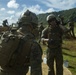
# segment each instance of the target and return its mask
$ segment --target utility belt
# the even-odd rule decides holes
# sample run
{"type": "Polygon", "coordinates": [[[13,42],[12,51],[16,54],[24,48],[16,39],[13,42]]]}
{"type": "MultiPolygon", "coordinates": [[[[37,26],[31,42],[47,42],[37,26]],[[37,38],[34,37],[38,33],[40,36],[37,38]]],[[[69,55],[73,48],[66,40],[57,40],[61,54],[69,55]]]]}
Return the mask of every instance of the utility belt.
{"type": "Polygon", "coordinates": [[[49,46],[48,44],[48,48],[51,48],[49,49],[54,48],[60,48],[61,46],[62,45],[56,46],[51,45],[49,46]]]}
{"type": "Polygon", "coordinates": [[[61,45],[61,40],[54,40],[52,39],[48,41],[48,47],[51,48],[56,48],[61,47],[62,43],[61,45]]]}

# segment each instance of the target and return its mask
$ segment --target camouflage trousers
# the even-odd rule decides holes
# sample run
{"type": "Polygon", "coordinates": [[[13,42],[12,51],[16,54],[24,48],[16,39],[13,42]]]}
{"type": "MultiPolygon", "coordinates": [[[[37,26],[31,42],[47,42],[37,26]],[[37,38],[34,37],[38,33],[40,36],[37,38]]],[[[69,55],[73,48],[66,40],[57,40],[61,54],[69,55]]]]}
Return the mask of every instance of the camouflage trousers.
{"type": "Polygon", "coordinates": [[[74,30],[74,28],[71,28],[70,31],[70,35],[74,37],[75,37],[74,30]]]}
{"type": "Polygon", "coordinates": [[[48,75],[55,75],[54,66],[54,61],[55,59],[56,67],[56,75],[63,75],[63,60],[62,51],[61,47],[57,47],[59,48],[52,48],[47,50],[47,64],[49,68],[48,71],[48,75]]]}
{"type": "Polygon", "coordinates": [[[17,69],[19,70],[13,69],[15,70],[8,69],[0,70],[0,75],[26,75],[29,69],[29,66],[24,66],[26,67],[19,69],[21,70],[17,69]]]}

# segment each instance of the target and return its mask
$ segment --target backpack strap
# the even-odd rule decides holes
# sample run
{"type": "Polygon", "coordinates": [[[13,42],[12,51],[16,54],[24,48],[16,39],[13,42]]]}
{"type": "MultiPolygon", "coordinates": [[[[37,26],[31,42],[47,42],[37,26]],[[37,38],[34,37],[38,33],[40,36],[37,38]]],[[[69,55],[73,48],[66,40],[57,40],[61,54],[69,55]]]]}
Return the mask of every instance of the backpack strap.
{"type": "Polygon", "coordinates": [[[28,56],[30,55],[30,50],[31,50],[31,47],[33,43],[33,40],[32,39],[28,39],[25,37],[25,40],[24,40],[24,38],[20,39],[20,41],[18,46],[17,49],[15,51],[12,56],[11,59],[10,59],[9,64],[10,64],[9,66],[13,68],[18,68],[24,66],[28,62],[28,56]],[[27,39],[27,40],[26,39],[27,39]],[[25,40],[26,40],[26,41],[25,40]]]}

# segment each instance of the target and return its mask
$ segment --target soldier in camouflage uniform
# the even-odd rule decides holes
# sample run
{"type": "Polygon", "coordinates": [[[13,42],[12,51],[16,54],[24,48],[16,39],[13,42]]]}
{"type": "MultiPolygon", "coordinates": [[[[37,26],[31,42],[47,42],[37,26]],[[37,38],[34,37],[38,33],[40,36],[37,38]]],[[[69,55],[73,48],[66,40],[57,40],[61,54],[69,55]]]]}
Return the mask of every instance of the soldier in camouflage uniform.
{"type": "Polygon", "coordinates": [[[39,29],[39,44],[41,41],[41,37],[42,31],[44,28],[43,23],[41,21],[38,31],[39,29]]]}
{"type": "Polygon", "coordinates": [[[49,68],[48,73],[48,75],[55,75],[54,68],[54,59],[56,63],[56,75],[63,75],[63,61],[62,50],[61,45],[62,47],[62,39],[63,31],[60,27],[58,22],[55,16],[56,15],[50,14],[51,15],[47,16],[48,27],[43,30],[42,35],[42,42],[46,43],[44,42],[46,42],[47,47],[48,45],[47,54],[47,64],[49,68]]]}
{"type": "Polygon", "coordinates": [[[7,19],[5,19],[2,24],[4,27],[8,27],[8,23],[7,19]]]}
{"type": "Polygon", "coordinates": [[[60,15],[58,15],[58,19],[59,17],[60,24],[64,25],[64,18],[60,15]]]}
{"type": "Polygon", "coordinates": [[[68,24],[70,30],[69,31],[70,35],[73,37],[75,37],[74,28],[74,22],[70,20],[68,24]]]}
{"type": "MultiPolygon", "coordinates": [[[[33,40],[33,44],[31,45],[29,55],[27,57],[27,62],[25,62],[24,67],[23,65],[20,69],[19,67],[16,71],[16,68],[14,69],[13,70],[11,66],[10,68],[6,66],[7,67],[5,67],[1,70],[0,75],[26,75],[29,69],[29,65],[31,67],[31,71],[30,75],[42,75],[42,69],[41,65],[42,61],[42,50],[39,44],[35,41],[35,35],[36,37],[35,33],[36,35],[36,29],[38,24],[38,20],[37,16],[33,13],[31,11],[27,10],[21,18],[19,22],[17,23],[21,24],[18,26],[21,26],[19,30],[17,30],[17,32],[23,35],[27,35],[27,40],[28,38],[33,40]]],[[[25,50],[27,50],[26,48],[25,50]]]]}
{"type": "Polygon", "coordinates": [[[65,26],[68,22],[64,22],[64,17],[62,15],[58,15],[58,19],[61,25],[65,26]]]}

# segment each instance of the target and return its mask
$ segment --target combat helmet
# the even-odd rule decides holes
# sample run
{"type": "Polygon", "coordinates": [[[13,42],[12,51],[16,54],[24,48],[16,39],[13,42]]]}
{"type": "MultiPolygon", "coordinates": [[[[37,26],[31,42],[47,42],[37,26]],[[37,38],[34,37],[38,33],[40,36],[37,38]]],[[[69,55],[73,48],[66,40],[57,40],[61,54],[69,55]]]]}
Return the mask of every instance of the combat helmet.
{"type": "Polygon", "coordinates": [[[35,13],[32,12],[28,10],[25,12],[24,13],[20,19],[19,19],[18,23],[20,23],[22,25],[27,25],[32,24],[33,26],[37,26],[38,24],[38,19],[35,13]]]}
{"type": "Polygon", "coordinates": [[[47,16],[46,21],[49,22],[50,20],[54,20],[55,19],[56,21],[56,18],[54,14],[51,14],[47,16]]]}

